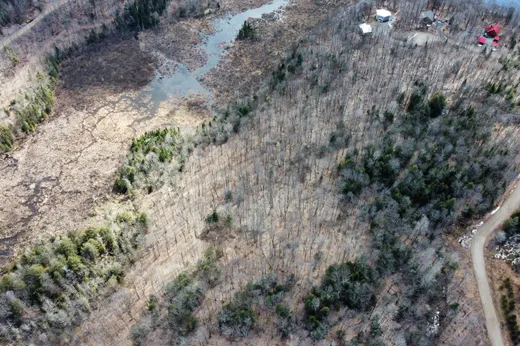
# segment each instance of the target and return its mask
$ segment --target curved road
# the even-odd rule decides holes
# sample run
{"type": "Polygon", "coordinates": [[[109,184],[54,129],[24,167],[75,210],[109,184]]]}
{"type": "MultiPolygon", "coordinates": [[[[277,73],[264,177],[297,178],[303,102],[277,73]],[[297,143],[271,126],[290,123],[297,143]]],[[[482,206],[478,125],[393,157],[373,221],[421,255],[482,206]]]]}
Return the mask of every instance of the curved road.
{"type": "Polygon", "coordinates": [[[509,194],[508,198],[501,206],[482,226],[475,235],[471,244],[471,255],[475,274],[482,303],[485,315],[487,332],[492,346],[503,346],[504,344],[501,327],[494,305],[487,274],[485,264],[484,250],[487,240],[496,229],[505,221],[520,207],[520,186],[514,188],[509,194]]]}
{"type": "Polygon", "coordinates": [[[24,34],[28,32],[36,25],[47,16],[68,2],[70,0],[58,0],[51,4],[47,5],[47,8],[41,13],[31,22],[22,27],[17,31],[11,35],[4,38],[0,41],[0,48],[6,46],[10,45],[13,41],[24,35],[24,34]]]}

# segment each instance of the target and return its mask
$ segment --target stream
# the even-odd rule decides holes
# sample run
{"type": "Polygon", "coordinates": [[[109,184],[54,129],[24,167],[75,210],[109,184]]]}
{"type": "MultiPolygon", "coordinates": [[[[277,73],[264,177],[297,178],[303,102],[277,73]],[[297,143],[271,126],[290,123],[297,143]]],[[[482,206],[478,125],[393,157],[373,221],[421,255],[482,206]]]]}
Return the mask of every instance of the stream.
{"type": "Polygon", "coordinates": [[[152,116],[156,114],[158,108],[161,103],[167,101],[170,96],[185,97],[197,94],[204,95],[210,107],[212,103],[212,93],[200,83],[202,77],[217,65],[222,57],[227,45],[233,42],[244,22],[249,18],[261,18],[263,14],[267,14],[275,11],[286,5],[289,0],[272,0],[271,2],[261,7],[245,11],[232,16],[227,16],[215,19],[212,24],[215,31],[213,34],[203,36],[205,40],[196,48],[201,50],[207,58],[206,64],[191,73],[182,63],[175,62],[176,67],[176,72],[169,76],[165,76],[158,73],[150,83],[138,96],[136,101],[146,100],[152,116]]]}
{"type": "MultiPolygon", "coordinates": [[[[136,122],[146,121],[156,115],[161,103],[167,101],[171,96],[182,97],[198,94],[204,96],[210,108],[213,96],[211,92],[200,83],[202,77],[218,64],[227,46],[234,41],[244,22],[249,18],[261,18],[265,14],[275,11],[287,4],[288,0],[273,0],[270,3],[255,9],[248,10],[232,16],[226,16],[215,19],[212,24],[215,31],[213,34],[203,36],[203,41],[197,48],[205,53],[207,60],[204,65],[194,71],[190,71],[181,63],[169,61],[177,66],[176,72],[169,76],[162,75],[157,72],[153,79],[135,98],[128,95],[121,95],[118,100],[109,103],[113,107],[123,100],[132,103],[135,107],[147,111],[136,122]]],[[[38,215],[37,203],[42,191],[42,183],[55,182],[59,179],[51,176],[34,182],[34,187],[30,187],[32,193],[23,206],[30,211],[30,215],[21,220],[25,228],[31,219],[38,215]]],[[[18,232],[13,235],[4,238],[0,237],[0,257],[7,257],[12,255],[12,247],[22,232],[18,232]]],[[[95,117],[99,109],[92,111],[90,115],[95,117]]]]}

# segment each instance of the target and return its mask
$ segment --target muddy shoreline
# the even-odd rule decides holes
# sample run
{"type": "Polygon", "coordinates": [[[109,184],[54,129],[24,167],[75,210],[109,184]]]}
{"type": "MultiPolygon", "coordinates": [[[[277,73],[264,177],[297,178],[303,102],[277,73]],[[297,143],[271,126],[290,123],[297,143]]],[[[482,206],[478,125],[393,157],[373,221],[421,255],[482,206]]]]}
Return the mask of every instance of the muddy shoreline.
{"type": "MultiPolygon", "coordinates": [[[[290,35],[275,38],[270,32],[300,18],[289,16],[282,21],[255,20],[259,34],[257,39],[233,45],[224,55],[218,65],[203,77],[201,83],[213,94],[216,101],[212,111],[203,97],[195,94],[187,98],[171,96],[154,103],[146,89],[157,73],[171,74],[175,70],[161,70],[161,54],[172,60],[176,59],[193,70],[205,63],[197,48],[205,39],[200,33],[209,34],[214,18],[223,18],[248,6],[258,7],[268,1],[253,1],[246,3],[230,2],[222,5],[221,11],[206,17],[185,19],[170,25],[166,21],[158,27],[141,33],[137,40],[133,37],[115,37],[94,45],[63,63],[55,113],[18,147],[0,166],[3,176],[0,180],[1,201],[0,212],[0,239],[0,263],[5,264],[23,248],[51,235],[63,233],[86,226],[94,208],[118,197],[111,194],[111,187],[117,170],[123,161],[131,139],[149,130],[169,126],[180,127],[183,132],[190,132],[203,121],[211,117],[213,111],[228,104],[232,94],[228,86],[242,88],[245,84],[253,86],[272,70],[278,56],[296,36],[294,32],[290,35]],[[240,70],[231,66],[241,66],[240,70]],[[265,50],[268,45],[274,48],[265,50]]],[[[291,6],[293,13],[306,13],[306,7],[315,5],[310,2],[291,6]]]]}

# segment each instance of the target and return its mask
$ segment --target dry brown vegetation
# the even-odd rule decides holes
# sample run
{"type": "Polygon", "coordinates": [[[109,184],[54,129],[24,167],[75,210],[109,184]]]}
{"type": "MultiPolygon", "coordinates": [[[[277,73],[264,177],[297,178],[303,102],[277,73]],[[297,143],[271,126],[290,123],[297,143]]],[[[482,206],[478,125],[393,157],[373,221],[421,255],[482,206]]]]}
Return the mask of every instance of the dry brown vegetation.
{"type": "MultiPolygon", "coordinates": [[[[452,46],[439,46],[432,50],[403,46],[381,39],[371,46],[360,42],[353,55],[347,54],[341,40],[334,46],[327,30],[318,31],[313,41],[300,43],[304,58],[302,75],[312,80],[314,71],[317,83],[313,85],[296,79],[282,85],[283,95],[259,93],[260,100],[252,120],[225,144],[195,151],[182,174],[169,190],[161,190],[144,199],[149,208],[158,208],[156,226],[157,237],[148,258],[136,272],[134,279],[138,288],[135,296],[136,306],[145,304],[147,293],[162,294],[155,284],[168,273],[170,279],[184,269],[178,263],[195,262],[202,254],[199,232],[206,234],[204,220],[214,207],[219,213],[232,215],[233,225],[220,231],[218,245],[225,245],[223,264],[223,283],[206,293],[206,298],[196,315],[201,321],[201,326],[191,343],[212,344],[226,343],[218,334],[215,315],[236,290],[265,273],[287,274],[296,273],[298,280],[290,305],[296,316],[301,316],[303,298],[318,281],[327,266],[338,261],[354,259],[359,254],[370,251],[370,241],[366,237],[366,225],[359,220],[356,206],[343,210],[336,182],[336,167],[345,151],[328,150],[330,134],[338,129],[338,122],[345,121],[346,130],[351,137],[348,146],[361,148],[379,137],[384,126],[368,112],[375,104],[384,109],[395,102],[398,91],[407,91],[415,79],[430,76],[427,83],[451,96],[464,84],[474,85],[472,100],[481,95],[480,76],[471,75],[474,64],[488,63],[488,77],[493,75],[494,62],[462,49],[456,52],[461,64],[446,58],[455,52],[452,46]],[[160,260],[169,253],[178,260],[160,260]],[[146,268],[150,276],[143,277],[141,268],[146,268]],[[226,202],[227,192],[233,197],[226,202]],[[348,97],[352,91],[358,98],[348,97]],[[316,59],[323,63],[315,67],[316,59]],[[385,54],[393,48],[393,55],[385,54]]],[[[457,313],[444,323],[445,336],[441,335],[437,341],[446,344],[485,344],[481,316],[467,265],[461,265],[448,289],[450,300],[458,303],[457,313]]],[[[382,315],[383,340],[399,342],[402,327],[391,319],[397,308],[395,304],[403,288],[392,287],[393,276],[373,313],[382,315]]],[[[247,343],[270,343],[267,334],[277,339],[273,325],[267,322],[273,316],[267,311],[258,316],[258,327],[247,337],[247,343]]],[[[351,337],[364,328],[371,315],[351,315],[347,311],[338,325],[351,337]]],[[[436,262],[435,250],[443,247],[441,240],[424,246],[423,267],[436,262]]],[[[515,129],[504,126],[492,135],[496,141],[505,137],[507,147],[514,147],[515,137],[504,136],[515,129]]],[[[92,331],[93,324],[86,329],[93,338],[116,337],[107,330],[104,337],[92,331]]],[[[104,324],[113,319],[108,306],[104,318],[104,324]]],[[[306,333],[302,331],[294,333],[294,338],[305,338],[306,333]]],[[[340,38],[345,32],[338,28],[337,34],[340,38]]],[[[110,342],[122,342],[119,335],[110,342]]],[[[210,243],[215,244],[217,237],[213,236],[210,243]]],[[[126,324],[134,318],[128,316],[126,324]]]]}
{"type": "MultiPolygon", "coordinates": [[[[57,95],[56,116],[2,163],[1,190],[4,196],[0,215],[6,238],[2,245],[29,244],[39,235],[57,234],[97,221],[133,203],[151,217],[141,255],[128,270],[123,288],[102,301],[74,334],[63,337],[67,343],[130,345],[132,327],[137,323],[147,324],[146,344],[167,344],[180,340],[191,345],[249,344],[268,345],[282,342],[277,317],[286,313],[256,300],[253,308],[256,321],[245,338],[222,330],[217,316],[238,291],[247,292],[246,284],[274,274],[280,284],[292,274],[295,284],[267,294],[285,292],[279,301],[287,307],[294,322],[288,342],[311,344],[305,301],[313,287],[319,286],[329,265],[354,260],[363,255],[374,267],[381,250],[374,245],[369,209],[377,197],[385,196],[378,182],[364,187],[358,196],[342,195],[338,165],[352,152],[366,153],[368,145],[381,143],[383,137],[395,130],[397,141],[406,141],[392,124],[404,125],[413,120],[405,107],[420,84],[426,86],[426,100],[438,91],[446,94],[451,117],[461,116],[454,107],[474,104],[481,116],[476,133],[488,128],[490,136],[475,143],[454,143],[443,150],[466,152],[468,146],[487,148],[498,158],[489,160],[492,173],[503,167],[494,185],[486,181],[451,205],[455,211],[439,222],[425,209],[410,205],[416,215],[399,238],[410,248],[423,281],[440,281],[443,294],[438,300],[421,297],[410,304],[408,318],[398,320],[399,307],[409,300],[406,265],[378,280],[375,305],[364,311],[340,305],[329,314],[323,344],[337,344],[357,338],[370,345],[384,340],[389,345],[419,344],[478,345],[487,344],[481,307],[464,254],[460,257],[449,244],[448,233],[464,225],[462,204],[491,203],[516,173],[518,154],[516,95],[511,101],[506,94],[488,92],[484,85],[504,81],[513,86],[519,78],[515,69],[505,70],[494,56],[476,53],[472,48],[439,43],[424,47],[413,47],[384,34],[364,39],[357,34],[358,21],[368,16],[376,4],[322,4],[311,22],[302,23],[316,5],[302,0],[288,8],[284,22],[257,22],[260,40],[234,45],[225,62],[208,76],[208,83],[223,100],[231,100],[237,89],[250,96],[241,98],[239,106],[249,102],[253,111],[243,114],[233,105],[218,118],[199,127],[209,110],[193,115],[193,102],[170,99],[153,110],[141,92],[157,67],[157,55],[183,60],[192,68],[198,66],[200,55],[187,51],[199,28],[208,28],[208,20],[197,19],[174,26],[172,22],[138,35],[140,40],[115,38],[93,45],[62,63],[62,83],[57,95]],[[160,190],[138,193],[131,202],[113,198],[108,192],[130,141],[147,130],[180,126],[191,154],[182,171],[168,170],[168,179],[160,190]],[[211,285],[197,279],[186,288],[202,288],[190,313],[200,321],[197,329],[182,336],[162,325],[153,326],[145,312],[150,309],[150,294],[160,302],[178,299],[165,285],[183,272],[193,273],[208,247],[222,248],[222,256],[213,269],[217,278],[211,285]],[[157,44],[163,36],[174,41],[188,36],[188,44],[176,53],[168,43],[157,44]],[[442,311],[439,333],[426,333],[437,311],[442,311]],[[96,204],[94,221],[85,216],[96,204]]],[[[412,24],[406,21],[427,5],[402,1],[390,5],[401,12],[403,29],[412,24]]],[[[397,179],[403,179],[423,149],[419,140],[409,148],[413,155],[409,165],[403,165],[397,179]]],[[[248,4],[223,1],[222,6],[237,11],[248,4]]],[[[443,128],[439,121],[426,119],[426,126],[443,128]]],[[[447,12],[457,9],[455,5],[442,8],[447,12]]],[[[453,152],[451,162],[461,159],[453,152]]],[[[160,304],[162,316],[168,309],[160,304]]],[[[460,22],[469,25],[461,13],[460,22]]]]}

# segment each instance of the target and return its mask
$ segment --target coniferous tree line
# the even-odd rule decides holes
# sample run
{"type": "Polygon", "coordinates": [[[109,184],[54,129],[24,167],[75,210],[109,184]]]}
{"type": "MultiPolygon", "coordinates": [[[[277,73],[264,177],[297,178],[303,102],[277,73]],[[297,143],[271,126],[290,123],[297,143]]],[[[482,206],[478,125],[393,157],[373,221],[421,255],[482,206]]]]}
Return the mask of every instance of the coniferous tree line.
{"type": "Polygon", "coordinates": [[[117,15],[115,20],[116,22],[116,27],[120,30],[143,30],[151,28],[155,26],[159,23],[159,17],[164,13],[170,0],[136,0],[124,7],[122,15],[117,15]]]}
{"type": "Polygon", "coordinates": [[[54,344],[67,337],[74,327],[80,324],[89,314],[103,290],[113,289],[125,279],[124,267],[134,260],[136,251],[148,227],[148,217],[144,214],[125,213],[117,216],[116,220],[105,227],[96,228],[92,227],[80,232],[71,232],[64,236],[52,238],[23,253],[19,259],[11,263],[10,267],[0,277],[0,338],[1,342],[54,344]]]}

